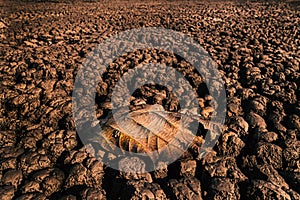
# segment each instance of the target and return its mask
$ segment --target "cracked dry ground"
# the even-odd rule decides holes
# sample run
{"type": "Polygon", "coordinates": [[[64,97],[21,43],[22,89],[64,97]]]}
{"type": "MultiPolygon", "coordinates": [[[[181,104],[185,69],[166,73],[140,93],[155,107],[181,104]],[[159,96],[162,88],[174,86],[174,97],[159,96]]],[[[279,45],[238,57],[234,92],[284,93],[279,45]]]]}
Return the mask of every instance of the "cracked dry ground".
{"type": "MultiPolygon", "coordinates": [[[[0,199],[291,199],[300,200],[300,155],[299,52],[299,11],[291,8],[286,4],[268,4],[250,3],[246,4],[228,3],[173,2],[169,1],[159,3],[151,2],[98,3],[94,2],[58,3],[18,3],[8,2],[1,2],[0,41],[0,72],[0,199]],[[75,75],[88,53],[100,42],[116,33],[141,26],[152,26],[168,28],[188,34],[201,44],[217,64],[225,84],[228,101],[226,128],[212,152],[204,159],[198,160],[192,154],[163,169],[137,176],[132,176],[110,169],[88,154],[76,133],[72,113],[71,97],[75,75]]],[[[168,52],[161,52],[157,50],[138,50],[120,58],[110,65],[106,77],[97,89],[97,117],[106,116],[109,108],[105,102],[109,100],[113,86],[120,75],[139,63],[156,62],[169,64],[184,74],[198,91],[200,108],[209,108],[211,97],[205,93],[205,87],[202,80],[186,61],[168,52]]],[[[178,111],[177,98],[163,87],[148,85],[140,89],[132,99],[132,103],[141,99],[150,104],[161,103],[169,110],[178,111]]]]}

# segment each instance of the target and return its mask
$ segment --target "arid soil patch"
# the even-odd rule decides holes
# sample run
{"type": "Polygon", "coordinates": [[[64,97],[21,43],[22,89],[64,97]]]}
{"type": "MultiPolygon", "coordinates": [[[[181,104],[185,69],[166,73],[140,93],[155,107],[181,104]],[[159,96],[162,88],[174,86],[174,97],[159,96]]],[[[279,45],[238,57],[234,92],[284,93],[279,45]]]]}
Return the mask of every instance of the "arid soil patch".
{"type": "MultiPolygon", "coordinates": [[[[125,1],[121,3],[78,2],[74,3],[25,3],[1,2],[0,42],[0,199],[159,199],[300,199],[300,71],[299,26],[300,12],[286,4],[236,3],[203,3],[196,1],[179,2],[171,1],[141,3],[133,1],[125,1]],[[102,41],[119,32],[144,26],[168,28],[187,34],[202,45],[216,63],[225,83],[228,104],[227,109],[226,127],[213,150],[202,160],[197,159],[197,150],[191,148],[180,160],[160,170],[140,175],[130,175],[108,168],[88,153],[77,135],[72,114],[72,91],[76,74],[90,51],[102,41]]],[[[97,89],[97,116],[100,120],[108,115],[110,107],[108,103],[113,87],[120,76],[138,64],[155,62],[168,64],[182,73],[193,86],[199,95],[198,101],[201,109],[209,112],[211,99],[201,78],[185,60],[171,53],[154,50],[145,50],[141,49],[121,57],[110,65],[105,76],[97,89]]],[[[178,100],[172,92],[163,87],[152,85],[146,85],[133,94],[131,105],[144,101],[148,104],[160,104],[170,111],[179,111],[178,100]]]]}

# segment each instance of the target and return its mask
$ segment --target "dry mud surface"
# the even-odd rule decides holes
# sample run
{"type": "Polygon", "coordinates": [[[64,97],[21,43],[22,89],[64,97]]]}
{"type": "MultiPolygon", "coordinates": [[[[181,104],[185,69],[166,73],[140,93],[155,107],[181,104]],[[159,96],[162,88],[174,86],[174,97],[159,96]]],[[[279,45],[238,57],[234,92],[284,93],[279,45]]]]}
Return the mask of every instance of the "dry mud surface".
{"type": "MultiPolygon", "coordinates": [[[[300,86],[299,11],[286,4],[236,3],[203,3],[196,1],[180,2],[172,1],[143,3],[131,1],[107,3],[87,2],[65,3],[17,3],[1,1],[0,37],[0,199],[254,199],[300,199],[300,86]],[[72,112],[72,92],[74,80],[77,72],[88,53],[98,44],[115,33],[144,26],[151,26],[168,28],[188,34],[201,44],[217,64],[225,84],[228,101],[228,108],[225,129],[213,151],[206,158],[199,160],[191,152],[184,158],[160,170],[140,175],[129,175],[109,168],[88,154],[76,133],[72,112]]],[[[166,63],[182,72],[198,91],[200,108],[209,112],[211,99],[205,90],[205,85],[187,62],[170,53],[153,50],[138,50],[130,54],[125,55],[111,64],[105,77],[97,90],[97,117],[106,116],[109,109],[107,103],[113,86],[122,73],[140,63],[155,62],[166,63]]],[[[132,104],[141,100],[150,104],[161,103],[170,111],[178,110],[177,98],[163,87],[148,85],[137,91],[132,99],[132,104]]]]}

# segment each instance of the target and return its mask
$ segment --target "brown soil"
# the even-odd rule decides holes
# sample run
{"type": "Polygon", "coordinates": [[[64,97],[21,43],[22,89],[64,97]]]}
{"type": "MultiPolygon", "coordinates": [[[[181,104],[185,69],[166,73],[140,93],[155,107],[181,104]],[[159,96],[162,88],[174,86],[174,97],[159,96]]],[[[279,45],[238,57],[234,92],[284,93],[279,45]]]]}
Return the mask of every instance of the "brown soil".
{"type": "MultiPolygon", "coordinates": [[[[138,2],[134,1],[110,2],[85,2],[37,3],[2,1],[0,5],[0,142],[0,199],[295,199],[300,199],[300,100],[299,42],[299,11],[286,4],[272,3],[245,3],[184,1],[138,2]],[[116,33],[141,26],[155,26],[168,28],[188,34],[201,44],[217,64],[224,80],[228,99],[226,129],[212,152],[202,160],[196,160],[192,150],[189,156],[159,170],[147,174],[131,175],[108,168],[88,153],[76,133],[72,112],[72,93],[75,76],[89,52],[103,40],[116,33]]],[[[137,50],[131,54],[125,55],[110,65],[107,75],[97,90],[97,114],[100,120],[106,116],[110,108],[107,102],[117,78],[137,63],[152,62],[171,63],[173,67],[184,74],[198,92],[200,107],[204,110],[210,110],[210,97],[205,89],[205,85],[187,62],[175,55],[154,50],[137,50]],[[125,71],[118,70],[122,66],[125,71]]],[[[152,85],[147,85],[134,93],[131,104],[141,101],[151,104],[157,103],[162,104],[170,111],[179,111],[178,101],[174,95],[163,87],[152,85]]]]}

